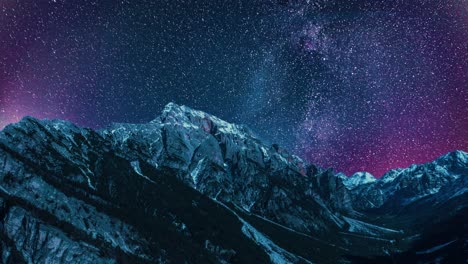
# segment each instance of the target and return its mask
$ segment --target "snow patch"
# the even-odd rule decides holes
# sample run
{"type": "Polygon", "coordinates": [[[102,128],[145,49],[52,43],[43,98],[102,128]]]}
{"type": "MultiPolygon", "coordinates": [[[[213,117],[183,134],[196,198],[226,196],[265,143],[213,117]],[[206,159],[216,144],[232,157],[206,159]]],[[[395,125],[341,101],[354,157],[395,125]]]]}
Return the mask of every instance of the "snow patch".
{"type": "Polygon", "coordinates": [[[396,170],[392,170],[384,175],[381,179],[380,177],[380,182],[387,183],[394,181],[397,178],[406,170],[398,169],[394,169],[396,170]]]}
{"type": "Polygon", "coordinates": [[[371,174],[367,172],[357,172],[347,179],[343,181],[343,182],[348,189],[352,189],[360,185],[362,185],[372,183],[377,181],[377,179],[371,174]]]}
{"type": "Polygon", "coordinates": [[[379,235],[383,233],[402,233],[402,231],[399,231],[382,227],[374,225],[354,219],[342,216],[349,225],[349,229],[347,230],[350,232],[356,233],[360,233],[372,235],[379,235]]]}
{"type": "Polygon", "coordinates": [[[466,193],[467,191],[468,193],[468,187],[466,187],[462,188],[462,189],[458,191],[450,197],[450,199],[454,198],[454,197],[462,195],[466,193]]]}
{"type": "Polygon", "coordinates": [[[93,173],[88,169],[90,168],[86,168],[87,170],[87,172],[85,172],[81,167],[80,170],[84,175],[87,179],[88,186],[94,190],[96,190],[96,188],[92,183],[91,178],[87,175],[89,174],[93,175],[93,173]]]}
{"type": "Polygon", "coordinates": [[[290,257],[293,257],[288,255],[288,253],[283,250],[283,249],[279,247],[266,237],[266,236],[259,232],[249,224],[243,221],[242,233],[262,247],[269,256],[272,263],[279,264],[291,263],[290,257]]]}
{"type": "Polygon", "coordinates": [[[201,158],[203,159],[199,160],[195,168],[190,174],[191,175],[193,184],[196,185],[198,181],[199,174],[203,166],[203,162],[205,161],[205,158],[201,158]]]}
{"type": "Polygon", "coordinates": [[[264,159],[268,159],[269,157],[268,151],[264,148],[266,147],[260,146],[260,148],[263,154],[264,159]]]}
{"type": "Polygon", "coordinates": [[[148,177],[146,176],[142,173],[139,161],[133,161],[132,160],[131,165],[136,173],[145,179],[151,182],[152,183],[156,183],[148,177]]]}
{"type": "Polygon", "coordinates": [[[279,264],[296,263],[300,261],[300,260],[306,263],[313,263],[303,258],[298,256],[297,256],[285,250],[277,245],[266,236],[251,225],[242,218],[234,211],[230,208],[224,204],[216,200],[213,200],[227,209],[235,215],[243,225],[241,229],[244,235],[253,241],[263,249],[268,255],[270,259],[273,264],[279,264]]]}

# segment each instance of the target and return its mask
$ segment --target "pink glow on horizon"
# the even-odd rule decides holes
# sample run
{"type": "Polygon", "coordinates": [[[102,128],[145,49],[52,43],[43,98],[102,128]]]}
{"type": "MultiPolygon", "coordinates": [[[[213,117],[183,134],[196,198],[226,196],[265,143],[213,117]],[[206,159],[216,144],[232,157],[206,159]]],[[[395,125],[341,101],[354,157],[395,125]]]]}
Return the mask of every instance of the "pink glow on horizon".
{"type": "Polygon", "coordinates": [[[336,172],[342,172],[349,176],[357,172],[365,171],[370,173],[377,178],[381,177],[388,171],[399,168],[406,168],[414,164],[422,164],[430,162],[447,153],[457,150],[468,151],[468,142],[458,139],[447,139],[439,141],[436,145],[423,145],[418,148],[416,146],[402,142],[391,142],[384,146],[380,146],[376,145],[370,148],[357,149],[351,152],[347,151],[338,155],[341,158],[337,158],[336,152],[332,153],[328,153],[326,149],[317,149],[306,151],[301,154],[308,161],[326,168],[331,167],[336,172]]]}

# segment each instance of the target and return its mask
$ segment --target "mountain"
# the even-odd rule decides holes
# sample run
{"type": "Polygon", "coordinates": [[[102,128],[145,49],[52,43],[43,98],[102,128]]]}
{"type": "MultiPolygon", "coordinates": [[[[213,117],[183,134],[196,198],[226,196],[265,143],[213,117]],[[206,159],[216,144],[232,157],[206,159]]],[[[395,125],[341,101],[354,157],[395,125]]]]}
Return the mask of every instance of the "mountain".
{"type": "Polygon", "coordinates": [[[324,232],[329,229],[342,226],[343,221],[326,206],[326,202],[309,191],[312,184],[311,179],[307,177],[307,163],[275,145],[271,146],[264,145],[247,127],[230,124],[211,115],[182,106],[168,103],[160,117],[148,124],[140,125],[118,125],[102,132],[118,149],[129,160],[142,158],[155,167],[173,171],[179,179],[200,192],[224,202],[232,202],[242,209],[262,216],[302,232],[324,232]]]}
{"type": "Polygon", "coordinates": [[[352,189],[362,185],[372,183],[376,181],[377,179],[371,174],[367,172],[357,172],[350,177],[344,180],[343,182],[347,188],[352,189]]]}
{"type": "Polygon", "coordinates": [[[309,263],[333,263],[402,261],[406,259],[421,259],[429,261],[441,258],[456,261],[466,258],[466,228],[467,188],[467,152],[456,151],[443,156],[431,163],[391,171],[379,180],[367,173],[358,173],[349,178],[306,162],[277,145],[267,145],[247,127],[228,123],[207,113],[170,103],[155,120],[145,124],[114,124],[106,129],[96,131],[59,120],[42,120],[26,117],[18,123],[7,126],[0,134],[0,250],[3,263],[309,263]],[[434,226],[441,228],[434,234],[434,226]]]}
{"type": "MultiPolygon", "coordinates": [[[[353,190],[355,202],[354,203],[359,209],[363,210],[381,208],[387,210],[400,210],[404,207],[419,201],[427,197],[442,197],[447,194],[449,190],[441,191],[444,187],[459,182],[458,186],[462,188],[454,188],[450,191],[453,195],[457,192],[461,191],[461,195],[467,190],[462,187],[467,187],[463,183],[468,172],[468,164],[467,153],[462,151],[455,151],[442,156],[430,163],[419,165],[413,165],[405,169],[398,169],[389,171],[379,180],[368,181],[354,186],[353,190]]],[[[354,179],[353,175],[349,180],[354,179]]]]}

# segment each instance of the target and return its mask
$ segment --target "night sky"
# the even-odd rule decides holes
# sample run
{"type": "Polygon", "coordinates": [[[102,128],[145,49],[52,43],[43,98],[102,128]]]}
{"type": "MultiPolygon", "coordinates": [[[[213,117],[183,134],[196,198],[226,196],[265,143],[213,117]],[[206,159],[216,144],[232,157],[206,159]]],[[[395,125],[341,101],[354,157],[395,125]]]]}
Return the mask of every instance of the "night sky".
{"type": "Polygon", "coordinates": [[[168,102],[182,104],[211,113],[231,122],[246,124],[268,143],[276,143],[311,162],[349,174],[364,170],[380,176],[389,169],[429,161],[442,154],[457,149],[468,150],[468,2],[464,0],[404,1],[379,0],[339,1],[327,0],[311,1],[231,1],[211,0],[189,1],[142,1],[0,0],[0,128],[27,115],[43,118],[56,118],[69,120],[86,127],[101,128],[113,122],[148,122],[158,115],[168,102]]]}

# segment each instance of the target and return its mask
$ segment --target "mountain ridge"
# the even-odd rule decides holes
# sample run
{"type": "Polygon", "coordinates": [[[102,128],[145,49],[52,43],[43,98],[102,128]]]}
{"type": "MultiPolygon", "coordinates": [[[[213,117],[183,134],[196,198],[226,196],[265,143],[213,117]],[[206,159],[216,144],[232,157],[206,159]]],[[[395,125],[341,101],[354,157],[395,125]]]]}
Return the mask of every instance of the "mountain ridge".
{"type": "MultiPolygon", "coordinates": [[[[426,252],[432,244],[416,248],[420,236],[429,236],[430,227],[464,213],[467,207],[467,152],[454,151],[428,163],[388,172],[387,177],[348,188],[342,176],[308,163],[276,145],[265,145],[248,127],[228,123],[207,113],[171,103],[166,106],[161,115],[147,124],[116,124],[97,131],[60,120],[42,120],[26,117],[18,123],[5,127],[0,133],[0,194],[2,227],[0,243],[4,258],[34,256],[37,263],[44,263],[47,247],[24,243],[41,234],[66,242],[52,249],[57,250],[86,249],[90,243],[95,249],[81,262],[147,262],[168,263],[182,261],[183,252],[189,252],[195,262],[244,263],[256,259],[261,263],[305,263],[309,261],[346,263],[354,258],[388,257],[393,258],[416,256],[416,252],[426,252]],[[35,225],[29,229],[18,223],[18,219],[27,219],[35,225]],[[182,246],[176,249],[166,237],[175,238],[182,246]],[[22,226],[19,238],[13,235],[14,226],[22,226]],[[449,213],[433,218],[436,213],[449,209],[449,213]],[[370,240],[375,241],[371,246],[363,247],[370,240]],[[133,210],[138,218],[127,214],[133,210]]],[[[443,232],[453,241],[437,257],[452,258],[463,240],[448,227],[443,232]]],[[[67,253],[65,258],[78,259],[67,253]]],[[[52,261],[64,261],[60,257],[52,261]]]]}
{"type": "MultiPolygon", "coordinates": [[[[163,109],[161,114],[157,116],[152,120],[146,123],[119,123],[121,122],[111,123],[109,126],[98,129],[94,129],[89,127],[76,126],[72,121],[57,119],[39,119],[28,115],[23,117],[19,122],[15,123],[7,124],[0,132],[8,126],[20,123],[24,120],[46,121],[55,122],[59,125],[63,124],[71,125],[76,128],[94,130],[98,132],[107,131],[113,127],[125,125],[142,125],[161,122],[161,117],[167,118],[168,113],[180,112],[193,113],[197,113],[192,117],[198,116],[222,125],[224,132],[228,132],[240,135],[248,135],[254,139],[261,140],[248,126],[229,123],[213,115],[207,113],[200,110],[196,110],[185,105],[180,105],[170,101],[163,109]]],[[[367,174],[373,176],[377,181],[383,179],[388,174],[393,174],[402,170],[415,166],[423,165],[436,162],[444,158],[455,157],[462,157],[466,160],[467,152],[460,149],[456,149],[445,153],[443,153],[431,160],[420,163],[413,163],[406,167],[399,167],[390,169],[384,173],[381,177],[376,177],[368,172],[366,171],[362,171],[356,172],[350,175],[347,175],[339,171],[336,175],[343,175],[349,178],[354,176],[357,174],[367,174]]],[[[313,164],[306,161],[297,154],[290,154],[311,165],[313,164]]],[[[271,146],[282,149],[282,151],[287,151],[276,143],[272,143],[271,146]]],[[[209,129],[208,124],[201,125],[201,129],[209,129]]],[[[330,170],[335,168],[329,167],[330,170]]],[[[186,122],[185,125],[189,125],[186,122]]]]}

